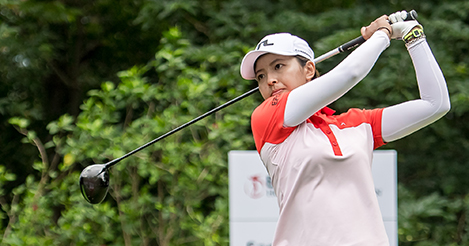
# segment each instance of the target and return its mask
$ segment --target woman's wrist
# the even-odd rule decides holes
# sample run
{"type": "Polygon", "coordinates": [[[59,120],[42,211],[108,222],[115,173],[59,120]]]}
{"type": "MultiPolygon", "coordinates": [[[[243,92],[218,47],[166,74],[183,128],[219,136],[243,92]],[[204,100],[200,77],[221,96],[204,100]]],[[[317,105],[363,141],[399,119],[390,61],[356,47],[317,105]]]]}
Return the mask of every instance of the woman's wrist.
{"type": "Polygon", "coordinates": [[[418,26],[416,26],[408,33],[403,37],[403,41],[404,41],[407,48],[409,48],[413,46],[415,44],[420,42],[418,41],[424,40],[426,37],[422,29],[418,26]]]}
{"type": "Polygon", "coordinates": [[[385,26],[382,26],[378,28],[377,31],[381,30],[387,33],[387,34],[390,39],[392,35],[392,31],[390,30],[391,29],[385,26]]]}
{"type": "Polygon", "coordinates": [[[421,27],[416,26],[408,33],[403,37],[403,41],[404,39],[405,43],[414,42],[419,39],[424,38],[425,38],[425,35],[421,27]]]}

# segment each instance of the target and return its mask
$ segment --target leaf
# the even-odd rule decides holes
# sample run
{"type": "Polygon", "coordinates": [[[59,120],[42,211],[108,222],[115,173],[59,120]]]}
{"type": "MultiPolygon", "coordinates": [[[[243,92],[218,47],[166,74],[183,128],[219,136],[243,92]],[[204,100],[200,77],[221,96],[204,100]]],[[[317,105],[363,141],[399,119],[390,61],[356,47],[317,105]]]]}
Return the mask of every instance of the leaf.
{"type": "Polygon", "coordinates": [[[75,158],[73,154],[69,153],[65,154],[67,155],[64,155],[63,161],[64,165],[64,167],[67,167],[71,165],[75,162],[75,158]]]}
{"type": "Polygon", "coordinates": [[[24,118],[13,117],[8,120],[9,123],[13,125],[16,125],[22,129],[24,129],[28,127],[30,123],[29,120],[28,120],[24,118]]]}

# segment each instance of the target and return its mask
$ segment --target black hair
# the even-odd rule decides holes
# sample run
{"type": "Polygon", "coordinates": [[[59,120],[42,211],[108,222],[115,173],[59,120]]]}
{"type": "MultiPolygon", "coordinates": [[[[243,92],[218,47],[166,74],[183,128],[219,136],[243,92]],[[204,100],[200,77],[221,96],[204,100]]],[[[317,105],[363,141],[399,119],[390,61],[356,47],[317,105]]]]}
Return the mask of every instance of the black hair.
{"type": "MultiPolygon", "coordinates": [[[[309,62],[310,60],[302,56],[298,55],[294,57],[297,58],[298,61],[301,66],[303,67],[307,64],[308,60],[309,62]]],[[[319,71],[315,68],[315,73],[312,79],[312,80],[318,78],[320,75],[319,71]]]]}

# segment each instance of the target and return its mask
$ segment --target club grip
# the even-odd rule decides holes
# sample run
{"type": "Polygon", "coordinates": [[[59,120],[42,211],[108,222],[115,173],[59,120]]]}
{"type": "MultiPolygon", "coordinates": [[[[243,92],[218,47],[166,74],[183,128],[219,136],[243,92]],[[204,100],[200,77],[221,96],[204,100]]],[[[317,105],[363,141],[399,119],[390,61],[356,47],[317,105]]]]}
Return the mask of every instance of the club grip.
{"type": "Polygon", "coordinates": [[[360,45],[365,42],[365,39],[361,36],[360,36],[338,47],[339,52],[342,52],[350,50],[354,48],[359,45],[360,45]]]}
{"type": "Polygon", "coordinates": [[[416,20],[418,17],[418,15],[416,11],[415,10],[411,10],[410,13],[409,11],[405,20],[406,21],[412,20],[416,20]]]}
{"type": "MultiPolygon", "coordinates": [[[[404,21],[417,20],[418,16],[417,12],[414,10],[412,10],[407,13],[407,17],[404,20],[404,21]]],[[[389,21],[388,19],[389,24],[393,24],[389,21]]]]}

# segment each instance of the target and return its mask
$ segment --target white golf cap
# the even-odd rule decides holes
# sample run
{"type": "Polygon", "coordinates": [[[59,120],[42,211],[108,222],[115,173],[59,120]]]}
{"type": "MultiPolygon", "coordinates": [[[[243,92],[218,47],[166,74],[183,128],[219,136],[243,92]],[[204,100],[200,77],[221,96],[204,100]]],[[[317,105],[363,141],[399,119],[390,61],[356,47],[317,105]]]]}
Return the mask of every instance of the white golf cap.
{"type": "Polygon", "coordinates": [[[304,57],[314,62],[314,53],[306,41],[300,38],[289,33],[278,33],[265,36],[258,44],[255,50],[248,52],[243,59],[241,64],[240,71],[242,77],[247,80],[251,80],[255,79],[254,65],[257,59],[262,55],[267,53],[271,53],[280,55],[291,56],[295,56],[299,55],[304,57]]]}

